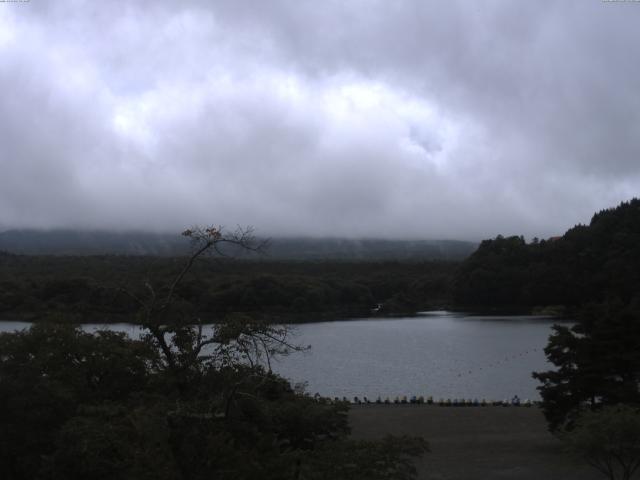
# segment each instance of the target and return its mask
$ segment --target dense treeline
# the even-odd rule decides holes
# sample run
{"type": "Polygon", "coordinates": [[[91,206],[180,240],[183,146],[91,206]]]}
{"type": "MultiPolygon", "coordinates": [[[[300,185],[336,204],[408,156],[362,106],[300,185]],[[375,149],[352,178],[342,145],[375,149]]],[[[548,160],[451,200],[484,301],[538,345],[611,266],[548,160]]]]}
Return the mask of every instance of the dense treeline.
{"type": "MultiPolygon", "coordinates": [[[[368,315],[376,304],[383,304],[383,313],[403,313],[450,304],[451,280],[457,264],[449,262],[277,262],[243,261],[205,258],[196,265],[178,288],[179,305],[187,314],[214,320],[227,314],[240,312],[281,320],[300,321],[347,316],[368,315]]],[[[122,320],[136,313],[137,305],[121,288],[136,292],[144,292],[146,280],[152,285],[165,282],[185,259],[176,257],[94,256],[25,256],[0,253],[0,316],[7,318],[49,319],[59,317],[74,321],[101,321],[122,320]]]]}
{"type": "Polygon", "coordinates": [[[454,283],[454,301],[457,305],[503,307],[529,307],[555,305],[563,305],[574,309],[589,302],[599,302],[615,298],[627,305],[640,291],[640,200],[634,199],[613,209],[604,210],[594,215],[589,225],[579,225],[567,231],[562,237],[526,243],[523,237],[501,237],[483,241],[476,252],[461,264],[454,283]]]}

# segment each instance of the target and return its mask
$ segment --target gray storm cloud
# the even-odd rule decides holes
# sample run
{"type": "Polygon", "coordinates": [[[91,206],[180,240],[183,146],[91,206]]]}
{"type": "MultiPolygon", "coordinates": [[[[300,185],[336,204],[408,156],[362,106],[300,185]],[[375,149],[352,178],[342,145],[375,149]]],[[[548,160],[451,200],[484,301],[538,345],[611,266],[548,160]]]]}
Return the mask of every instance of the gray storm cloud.
{"type": "Polygon", "coordinates": [[[638,58],[640,2],[567,1],[563,2],[288,1],[44,2],[33,0],[27,3],[0,3],[0,228],[41,227],[177,230],[194,223],[250,224],[266,234],[478,239],[502,233],[544,236],[560,233],[598,210],[637,195],[640,184],[640,65],[638,58]]]}

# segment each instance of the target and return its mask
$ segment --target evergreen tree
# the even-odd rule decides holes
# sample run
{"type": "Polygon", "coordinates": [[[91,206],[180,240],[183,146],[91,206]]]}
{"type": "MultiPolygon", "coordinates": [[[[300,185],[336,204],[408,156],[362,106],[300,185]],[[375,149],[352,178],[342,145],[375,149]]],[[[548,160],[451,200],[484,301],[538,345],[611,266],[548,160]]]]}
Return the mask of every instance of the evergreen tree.
{"type": "Polygon", "coordinates": [[[634,306],[624,306],[617,302],[586,307],[577,325],[570,327],[556,325],[545,350],[547,357],[557,368],[551,371],[534,373],[533,377],[543,382],[539,389],[543,400],[542,405],[551,430],[572,428],[576,418],[585,410],[597,410],[603,406],[621,404],[640,405],[640,327],[640,314],[634,306]]]}

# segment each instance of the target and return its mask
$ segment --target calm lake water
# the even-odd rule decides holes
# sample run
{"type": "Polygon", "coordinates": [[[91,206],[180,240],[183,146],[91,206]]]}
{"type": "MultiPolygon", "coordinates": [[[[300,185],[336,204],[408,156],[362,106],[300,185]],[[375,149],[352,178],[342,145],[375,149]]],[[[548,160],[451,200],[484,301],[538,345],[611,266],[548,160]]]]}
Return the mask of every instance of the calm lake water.
{"type": "MultiPolygon", "coordinates": [[[[537,384],[530,372],[550,369],[543,351],[555,319],[535,316],[475,316],[446,312],[426,312],[416,316],[397,318],[376,318],[306,324],[294,326],[294,338],[299,345],[312,345],[309,351],[285,357],[273,364],[273,369],[294,382],[307,382],[307,391],[312,394],[317,392],[324,396],[366,396],[372,399],[405,395],[431,395],[435,398],[483,398],[500,400],[517,394],[520,398],[538,399],[537,384]]],[[[126,324],[118,324],[105,327],[127,332],[135,338],[140,332],[138,327],[126,324]]],[[[0,331],[9,331],[30,326],[21,322],[0,322],[0,331]]],[[[102,328],[106,325],[84,325],[89,330],[102,328]]]]}

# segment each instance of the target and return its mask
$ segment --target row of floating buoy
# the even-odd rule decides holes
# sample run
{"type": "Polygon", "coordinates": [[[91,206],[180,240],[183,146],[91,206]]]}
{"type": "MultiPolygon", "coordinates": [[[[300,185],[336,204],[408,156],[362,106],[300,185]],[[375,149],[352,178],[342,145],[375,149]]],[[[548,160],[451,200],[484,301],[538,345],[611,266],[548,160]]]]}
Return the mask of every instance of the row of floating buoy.
{"type": "Polygon", "coordinates": [[[493,363],[480,367],[475,370],[468,370],[468,372],[462,372],[457,374],[457,377],[461,377],[473,374],[479,371],[488,370],[494,368],[499,367],[519,358],[527,355],[533,353],[540,351],[536,347],[513,355],[507,356],[493,363]]]}
{"type": "Polygon", "coordinates": [[[507,407],[511,406],[518,407],[530,407],[538,404],[538,402],[527,399],[521,401],[518,396],[514,396],[511,400],[506,399],[502,400],[470,399],[446,398],[448,399],[441,398],[436,401],[432,396],[427,397],[421,396],[397,396],[392,399],[389,396],[383,399],[379,396],[374,400],[364,397],[361,398],[356,396],[351,399],[345,396],[332,398],[326,397],[321,397],[318,393],[314,397],[316,401],[324,403],[342,403],[355,404],[359,405],[364,404],[396,405],[401,404],[418,404],[459,407],[460,406],[474,406],[478,407],[491,406],[502,406],[507,407]]]}

